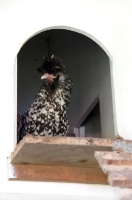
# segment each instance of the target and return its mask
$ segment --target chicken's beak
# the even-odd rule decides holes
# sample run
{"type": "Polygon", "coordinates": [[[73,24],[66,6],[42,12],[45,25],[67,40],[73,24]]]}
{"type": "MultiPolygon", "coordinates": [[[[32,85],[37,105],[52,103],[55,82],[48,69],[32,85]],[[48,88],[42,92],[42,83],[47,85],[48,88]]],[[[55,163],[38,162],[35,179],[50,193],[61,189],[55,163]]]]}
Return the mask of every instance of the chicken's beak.
{"type": "Polygon", "coordinates": [[[43,79],[47,79],[51,84],[53,82],[56,77],[51,74],[46,73],[40,78],[43,79]]]}
{"type": "Polygon", "coordinates": [[[46,79],[48,75],[46,74],[48,73],[44,74],[41,78],[42,79],[46,79]]]}

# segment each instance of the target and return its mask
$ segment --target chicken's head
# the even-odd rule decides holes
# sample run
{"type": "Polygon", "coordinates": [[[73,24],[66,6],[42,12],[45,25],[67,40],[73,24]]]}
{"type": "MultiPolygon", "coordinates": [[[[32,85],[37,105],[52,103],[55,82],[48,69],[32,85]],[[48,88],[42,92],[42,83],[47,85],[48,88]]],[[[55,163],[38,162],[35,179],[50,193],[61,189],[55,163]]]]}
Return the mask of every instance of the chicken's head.
{"type": "Polygon", "coordinates": [[[54,89],[58,86],[60,79],[64,73],[64,68],[65,68],[63,64],[61,59],[52,55],[50,59],[46,56],[45,58],[43,55],[42,59],[42,63],[41,61],[39,68],[38,66],[37,71],[43,74],[41,77],[41,78],[48,87],[52,87],[52,90],[54,87],[54,89]]]}

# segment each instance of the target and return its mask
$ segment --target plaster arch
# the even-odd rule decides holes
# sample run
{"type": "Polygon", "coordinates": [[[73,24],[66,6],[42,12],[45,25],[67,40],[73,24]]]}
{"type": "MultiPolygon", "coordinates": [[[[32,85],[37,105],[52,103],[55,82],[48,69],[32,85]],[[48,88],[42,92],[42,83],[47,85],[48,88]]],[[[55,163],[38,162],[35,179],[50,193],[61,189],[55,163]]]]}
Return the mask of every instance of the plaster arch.
{"type": "Polygon", "coordinates": [[[108,56],[111,62],[112,62],[113,58],[112,54],[111,53],[105,44],[92,33],[88,32],[87,32],[84,30],[79,29],[74,27],[66,26],[63,25],[62,27],[61,25],[59,26],[60,25],[56,26],[46,27],[38,31],[31,34],[30,32],[30,36],[27,37],[29,38],[25,38],[25,40],[19,48],[18,52],[20,51],[22,47],[28,40],[37,35],[45,31],[57,29],[62,29],[71,31],[82,34],[83,35],[89,38],[99,45],[106,53],[108,56]]]}

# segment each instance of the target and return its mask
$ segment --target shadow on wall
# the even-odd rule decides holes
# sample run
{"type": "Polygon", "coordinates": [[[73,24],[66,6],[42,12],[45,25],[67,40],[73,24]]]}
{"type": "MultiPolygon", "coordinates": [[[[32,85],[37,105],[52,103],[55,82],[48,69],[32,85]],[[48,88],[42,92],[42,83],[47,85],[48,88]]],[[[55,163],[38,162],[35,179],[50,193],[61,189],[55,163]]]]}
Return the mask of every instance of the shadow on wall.
{"type": "Polygon", "coordinates": [[[99,101],[95,106],[91,112],[87,117],[84,122],[83,122],[81,126],[84,126],[85,128],[85,137],[88,137],[101,138],[101,125],[100,114],[100,110],[99,101]]]}
{"type": "Polygon", "coordinates": [[[88,109],[96,97],[99,96],[100,108],[100,114],[97,121],[97,115],[96,117],[91,114],[87,118],[83,124],[85,124],[86,126],[86,135],[93,137],[95,136],[96,129],[100,130],[101,134],[97,134],[98,137],[107,138],[112,138],[114,135],[114,128],[113,115],[112,102],[111,87],[110,68],[109,59],[105,52],[93,41],[87,37],[81,34],[72,31],[59,29],[53,29],[51,30],[45,31],[33,37],[28,41],[27,41],[18,54],[18,94],[17,98],[18,104],[18,113],[23,114],[28,107],[34,100],[35,95],[37,94],[42,83],[40,79],[40,75],[36,71],[37,66],[35,58],[47,53],[50,55],[54,54],[62,59],[64,64],[66,67],[66,71],[73,81],[74,85],[71,97],[71,102],[69,106],[68,113],[69,125],[70,123],[69,133],[72,133],[74,128],[77,125],[87,109],[88,109]],[[92,118],[97,122],[91,125],[86,125],[92,118]]]}

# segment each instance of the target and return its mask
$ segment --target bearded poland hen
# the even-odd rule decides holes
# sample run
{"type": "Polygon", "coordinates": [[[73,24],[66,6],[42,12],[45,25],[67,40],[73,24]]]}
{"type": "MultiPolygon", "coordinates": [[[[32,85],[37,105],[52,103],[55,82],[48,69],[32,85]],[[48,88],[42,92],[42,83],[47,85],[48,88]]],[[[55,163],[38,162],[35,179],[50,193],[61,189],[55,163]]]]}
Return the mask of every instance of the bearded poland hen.
{"type": "Polygon", "coordinates": [[[67,111],[70,100],[71,91],[73,86],[73,82],[72,81],[65,72],[64,69],[65,68],[63,64],[61,59],[52,55],[50,59],[47,58],[49,57],[43,57],[43,59],[41,63],[37,69],[38,72],[42,73],[42,75],[41,79],[43,80],[43,84],[35,98],[34,102],[30,105],[26,112],[21,116],[18,116],[17,127],[17,144],[25,135],[30,134],[36,136],[66,136],[68,131],[69,125],[67,117],[67,111]]]}

